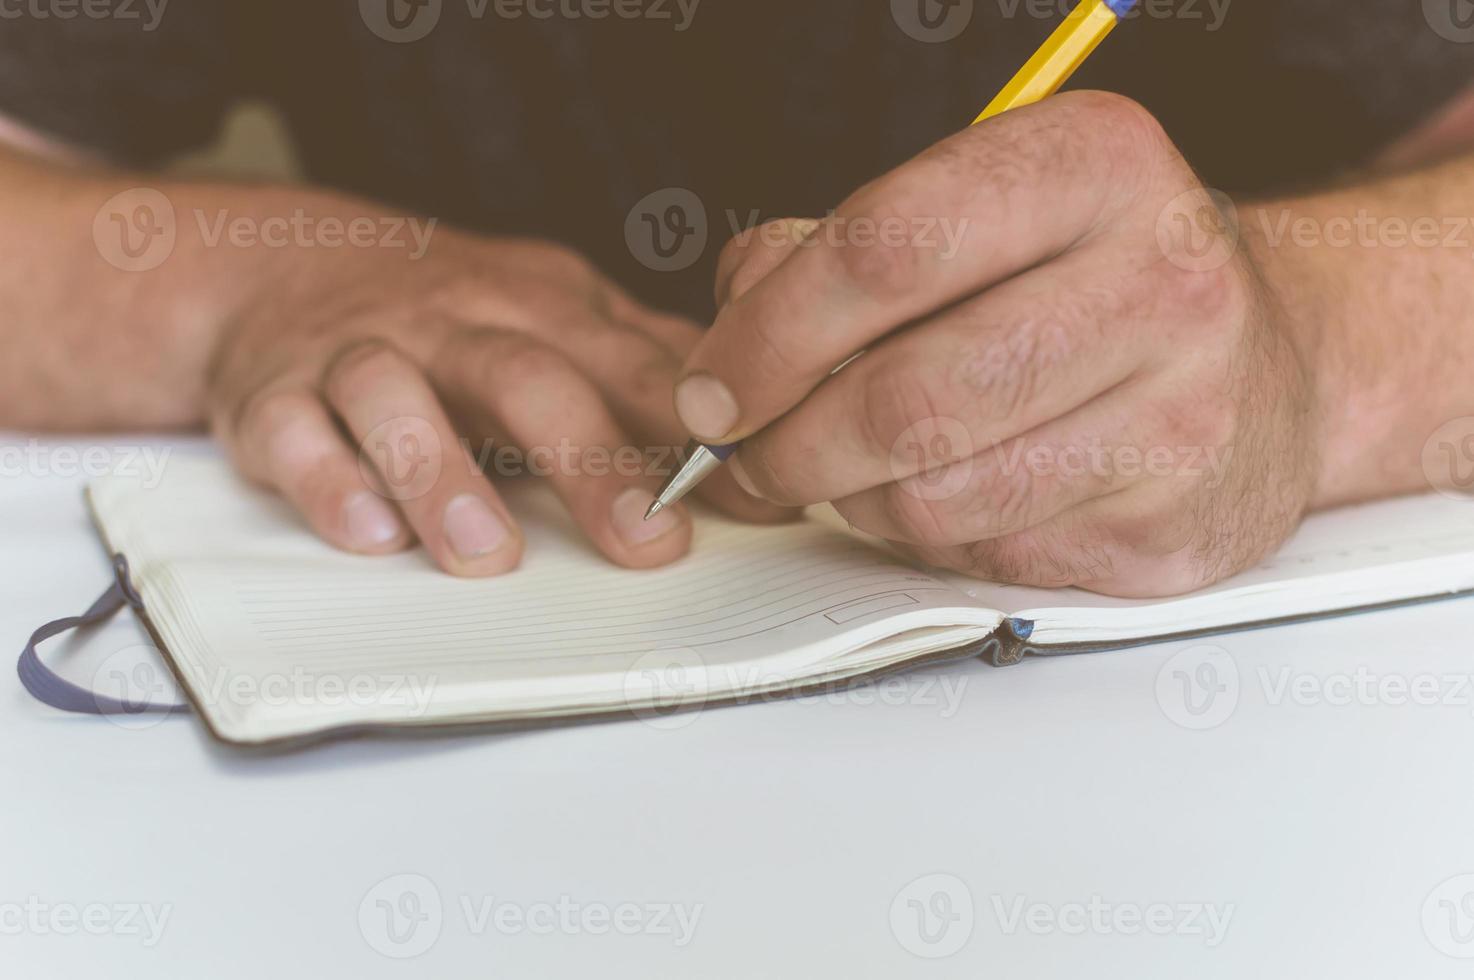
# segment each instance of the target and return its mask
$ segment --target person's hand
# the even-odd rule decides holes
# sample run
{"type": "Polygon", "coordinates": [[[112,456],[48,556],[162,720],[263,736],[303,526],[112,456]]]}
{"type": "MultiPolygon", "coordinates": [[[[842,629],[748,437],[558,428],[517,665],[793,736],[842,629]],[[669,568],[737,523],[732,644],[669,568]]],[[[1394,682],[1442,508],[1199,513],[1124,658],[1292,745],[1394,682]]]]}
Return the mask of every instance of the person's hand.
{"type": "MultiPolygon", "coordinates": [[[[691,540],[689,516],[679,507],[645,523],[642,518],[664,476],[679,463],[669,448],[685,442],[671,406],[674,378],[701,334],[690,322],[646,309],[569,251],[541,242],[476,239],[440,228],[422,260],[362,252],[322,256],[249,305],[235,320],[217,351],[209,384],[211,425],[245,475],[280,492],[326,541],[355,553],[382,554],[401,550],[418,538],[441,568],[464,577],[494,575],[513,569],[522,557],[524,538],[485,472],[510,468],[546,476],[590,541],[614,563],[637,568],[663,565],[685,554],[691,540]]],[[[742,518],[775,519],[784,512],[745,495],[728,477],[705,488],[709,499],[742,518]]]]}
{"type": "Polygon", "coordinates": [[[1194,174],[1151,115],[1127,99],[1100,93],[1063,95],[963,132],[861,190],[823,222],[790,222],[742,236],[725,253],[718,283],[719,318],[688,361],[675,400],[688,431],[712,445],[745,440],[732,467],[750,491],[783,506],[831,502],[853,526],[896,543],[933,565],[1014,584],[1081,587],[1122,596],[1176,595],[1241,570],[1282,542],[1308,508],[1316,476],[1315,382],[1306,351],[1280,322],[1277,306],[1194,174]]]}

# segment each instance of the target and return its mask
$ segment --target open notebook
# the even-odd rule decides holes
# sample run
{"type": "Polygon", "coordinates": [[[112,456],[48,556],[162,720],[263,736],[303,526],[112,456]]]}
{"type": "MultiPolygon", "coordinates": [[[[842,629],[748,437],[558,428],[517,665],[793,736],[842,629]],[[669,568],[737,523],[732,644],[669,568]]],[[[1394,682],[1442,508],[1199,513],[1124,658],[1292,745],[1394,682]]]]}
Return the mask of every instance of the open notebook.
{"type": "Polygon", "coordinates": [[[528,535],[524,568],[498,580],[461,581],[438,572],[417,551],[389,558],[351,557],[319,542],[279,500],[246,487],[218,459],[173,457],[159,486],[117,475],[94,482],[88,491],[95,518],[111,552],[125,555],[151,631],[194,707],[215,735],[232,743],[258,744],[395,727],[547,722],[597,716],[655,713],[798,691],[943,658],[985,655],[1002,665],[1032,654],[1099,649],[1474,591],[1474,504],[1433,496],[1386,502],[1314,517],[1275,559],[1246,574],[1193,596],[1159,602],[1116,600],[1073,590],[1054,592],[989,584],[907,566],[881,548],[822,518],[787,527],[758,529],[698,511],[694,549],[689,557],[667,569],[639,573],[612,568],[582,540],[549,492],[534,483],[502,488],[528,535]]]}

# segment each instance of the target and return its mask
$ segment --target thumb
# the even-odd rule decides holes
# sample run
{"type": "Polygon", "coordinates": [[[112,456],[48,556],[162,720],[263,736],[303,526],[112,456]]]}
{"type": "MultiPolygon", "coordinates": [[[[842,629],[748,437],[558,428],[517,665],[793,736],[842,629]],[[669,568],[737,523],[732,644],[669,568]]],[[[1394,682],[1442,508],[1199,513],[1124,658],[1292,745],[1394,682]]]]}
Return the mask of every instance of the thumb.
{"type": "Polygon", "coordinates": [[[819,220],[807,218],[788,218],[766,223],[741,233],[727,244],[719,259],[716,284],[716,300],[719,308],[739,298],[782,264],[816,233],[820,226],[819,220]]]}

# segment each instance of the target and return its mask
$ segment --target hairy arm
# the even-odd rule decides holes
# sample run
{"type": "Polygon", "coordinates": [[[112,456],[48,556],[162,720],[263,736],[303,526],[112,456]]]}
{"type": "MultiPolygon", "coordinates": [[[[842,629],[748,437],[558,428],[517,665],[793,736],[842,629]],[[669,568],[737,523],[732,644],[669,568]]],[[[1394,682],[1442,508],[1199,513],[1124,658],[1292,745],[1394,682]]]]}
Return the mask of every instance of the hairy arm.
{"type": "MultiPolygon", "coordinates": [[[[206,423],[206,371],[226,321],[267,284],[303,274],[302,264],[276,250],[211,248],[194,214],[258,217],[284,209],[284,189],[182,182],[115,170],[86,154],[0,118],[0,212],[8,217],[0,241],[0,407],[0,427],[48,430],[192,429],[206,423]],[[153,268],[130,272],[125,247],[140,250],[165,246],[146,235],[167,228],[174,236],[172,251],[153,268]],[[137,212],[149,199],[116,196],[143,186],[159,192],[170,208],[137,212]],[[130,228],[117,222],[137,220],[130,228]]],[[[345,203],[311,194],[310,207],[346,210],[345,203]]],[[[295,191],[293,204],[302,206],[305,192],[295,191]]],[[[147,266],[160,252],[139,255],[147,266]]]]}
{"type": "Polygon", "coordinates": [[[1247,249],[1281,304],[1287,325],[1307,354],[1317,390],[1321,462],[1314,503],[1319,508],[1428,488],[1421,457],[1426,443],[1445,424],[1474,414],[1474,217],[1474,156],[1462,156],[1425,168],[1310,197],[1241,207],[1239,217],[1247,249]]]}

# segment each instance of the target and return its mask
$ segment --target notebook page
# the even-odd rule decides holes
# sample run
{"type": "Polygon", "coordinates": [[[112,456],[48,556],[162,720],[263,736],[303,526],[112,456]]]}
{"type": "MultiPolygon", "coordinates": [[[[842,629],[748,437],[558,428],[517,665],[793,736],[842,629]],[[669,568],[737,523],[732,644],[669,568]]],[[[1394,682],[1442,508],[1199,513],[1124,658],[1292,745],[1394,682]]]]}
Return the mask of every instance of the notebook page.
{"type": "Polygon", "coordinates": [[[1041,624],[1035,640],[1042,643],[1111,640],[1329,611],[1474,589],[1474,501],[1429,494],[1358,505],[1312,515],[1277,553],[1252,569],[1194,594],[1167,600],[1118,599],[1075,589],[1050,590],[981,582],[941,572],[936,573],[978,602],[1041,624]]]}
{"type": "Polygon", "coordinates": [[[583,540],[550,492],[534,483],[501,487],[528,538],[527,556],[520,571],[498,579],[471,581],[444,575],[418,551],[382,559],[346,555],[317,540],[279,499],[246,487],[216,458],[170,460],[161,485],[147,488],[134,478],[110,477],[91,487],[92,504],[112,548],[127,555],[150,617],[218,731],[246,740],[335,723],[404,719],[405,704],[383,702],[392,686],[401,700],[429,690],[413,707],[426,717],[603,704],[637,696],[642,676],[676,667],[679,679],[714,687],[731,682],[707,674],[760,664],[738,679],[813,673],[818,663],[896,632],[935,626],[975,625],[982,635],[997,625],[997,613],[979,611],[942,580],[895,561],[867,544],[813,523],[760,529],[701,512],[692,555],[667,569],[639,572],[616,569],[583,540]],[[325,677],[369,692],[337,710],[322,697],[301,696],[325,677]],[[252,697],[270,684],[283,694],[252,697]]]}

